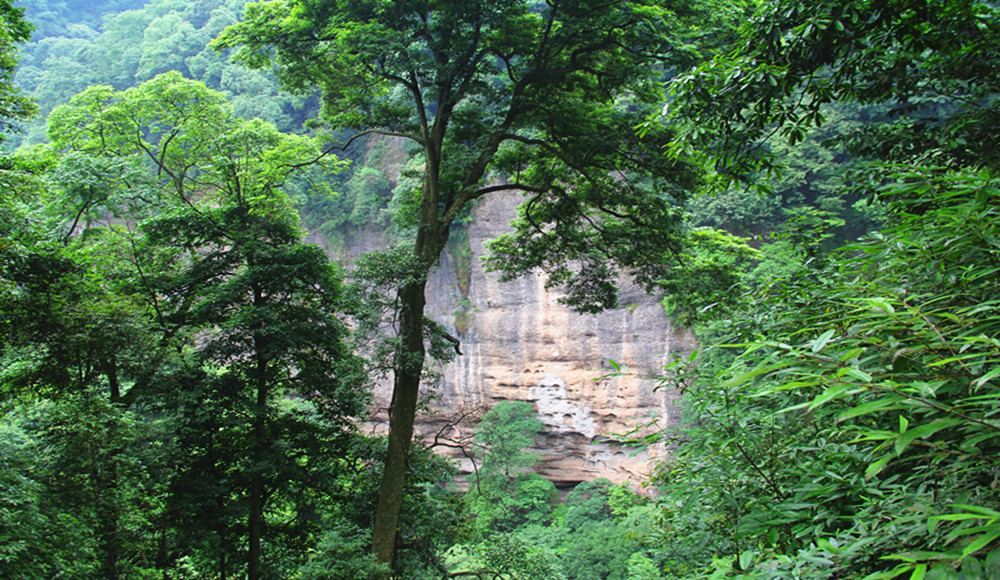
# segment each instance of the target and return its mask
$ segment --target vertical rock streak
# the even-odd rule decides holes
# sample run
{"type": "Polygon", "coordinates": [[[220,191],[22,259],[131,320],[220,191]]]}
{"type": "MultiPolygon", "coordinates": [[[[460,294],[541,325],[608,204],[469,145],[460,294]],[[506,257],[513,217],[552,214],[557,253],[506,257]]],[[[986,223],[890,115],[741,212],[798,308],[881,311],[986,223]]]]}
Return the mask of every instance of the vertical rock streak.
{"type": "MultiPolygon", "coordinates": [[[[428,282],[428,314],[462,340],[462,355],[444,367],[438,384],[425,387],[424,392],[438,395],[430,404],[438,419],[418,416],[416,433],[435,434],[444,419],[464,410],[491,407],[501,399],[532,401],[548,429],[535,450],[543,457],[538,472],[564,488],[603,476],[617,483],[628,480],[637,482],[650,472],[652,459],[665,453],[661,446],[637,454],[604,441],[607,434],[620,434],[649,421],[654,414],[669,425],[678,419],[677,394],[668,389],[655,390],[658,375],[672,355],[687,355],[696,347],[691,333],[672,326],[657,298],[625,284],[618,309],[595,315],[576,314],[558,302],[559,292],[546,290],[544,274],[536,273],[511,282],[501,283],[497,274],[484,272],[479,259],[484,253],[483,243],[507,231],[521,197],[514,193],[482,200],[467,232],[473,259],[467,299],[460,290],[452,258],[446,254],[428,282]],[[630,369],[624,376],[608,377],[614,371],[609,359],[630,369]],[[456,312],[465,309],[466,332],[456,330],[456,312]]],[[[352,254],[370,250],[381,245],[376,235],[358,236],[361,244],[350,249],[352,254]]],[[[391,395],[391,384],[379,388],[380,407],[385,408],[391,395]]],[[[471,472],[471,465],[456,451],[454,455],[471,472]]],[[[473,423],[462,427],[470,437],[473,423]]]]}

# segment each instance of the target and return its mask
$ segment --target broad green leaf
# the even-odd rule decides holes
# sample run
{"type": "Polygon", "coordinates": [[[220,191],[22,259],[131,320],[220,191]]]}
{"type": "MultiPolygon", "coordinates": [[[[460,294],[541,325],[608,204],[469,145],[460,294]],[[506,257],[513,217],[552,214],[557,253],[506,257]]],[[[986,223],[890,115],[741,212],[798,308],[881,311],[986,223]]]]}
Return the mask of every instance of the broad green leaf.
{"type": "Polygon", "coordinates": [[[939,563],[932,566],[928,571],[927,580],[959,580],[958,572],[947,563],[939,563]]]}
{"type": "Polygon", "coordinates": [[[985,571],[981,563],[976,558],[966,558],[962,564],[961,573],[967,578],[981,578],[985,577],[985,571]]]}
{"type": "Polygon", "coordinates": [[[985,567],[994,574],[1000,575],[1000,546],[990,551],[986,556],[985,567]]]}
{"type": "Polygon", "coordinates": [[[819,538],[817,541],[817,546],[821,549],[827,552],[832,555],[837,553],[838,551],[837,547],[833,545],[832,541],[825,538],[819,538]]]}

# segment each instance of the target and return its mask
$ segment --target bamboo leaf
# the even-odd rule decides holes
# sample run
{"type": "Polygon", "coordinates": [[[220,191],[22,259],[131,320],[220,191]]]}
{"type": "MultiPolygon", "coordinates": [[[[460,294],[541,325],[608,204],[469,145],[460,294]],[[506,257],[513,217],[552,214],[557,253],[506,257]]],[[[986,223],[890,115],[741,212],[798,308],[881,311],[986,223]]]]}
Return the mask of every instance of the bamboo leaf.
{"type": "Polygon", "coordinates": [[[897,455],[901,454],[903,450],[915,440],[925,438],[944,429],[963,424],[965,420],[959,419],[940,419],[914,428],[905,430],[895,441],[895,450],[897,455]]]}
{"type": "Polygon", "coordinates": [[[775,364],[759,366],[755,368],[737,375],[719,384],[719,388],[723,389],[741,385],[746,383],[758,376],[778,370],[792,365],[792,363],[777,363],[775,364]]]}
{"type": "Polygon", "coordinates": [[[846,375],[864,382],[871,382],[872,378],[872,375],[868,373],[857,368],[852,367],[848,369],[845,373],[846,375]]]}
{"type": "Polygon", "coordinates": [[[855,388],[856,386],[852,384],[837,384],[826,389],[823,393],[818,396],[809,404],[809,408],[812,409],[816,408],[831,400],[837,398],[846,392],[855,388]]]}
{"type": "Polygon", "coordinates": [[[822,350],[831,339],[835,333],[834,329],[829,329],[814,340],[811,346],[812,352],[817,353],[822,350]]]}
{"type": "Polygon", "coordinates": [[[871,479],[883,470],[888,462],[892,459],[893,455],[887,455],[870,465],[865,471],[864,478],[866,481],[871,479]]]}
{"type": "Polygon", "coordinates": [[[965,504],[953,504],[949,507],[961,509],[994,518],[1000,518],[1000,512],[992,509],[980,506],[965,504]]]}
{"type": "Polygon", "coordinates": [[[997,366],[988,372],[984,375],[980,377],[972,383],[974,390],[978,390],[980,388],[986,383],[999,376],[1000,376],[1000,366],[997,366]]]}
{"type": "Polygon", "coordinates": [[[896,395],[891,396],[879,399],[862,404],[847,410],[839,414],[836,418],[837,422],[887,409],[903,400],[903,397],[896,395]]]}
{"type": "Polygon", "coordinates": [[[978,537],[965,547],[961,556],[963,558],[967,557],[982,549],[998,538],[1000,535],[1000,524],[990,526],[990,531],[978,537]]]}

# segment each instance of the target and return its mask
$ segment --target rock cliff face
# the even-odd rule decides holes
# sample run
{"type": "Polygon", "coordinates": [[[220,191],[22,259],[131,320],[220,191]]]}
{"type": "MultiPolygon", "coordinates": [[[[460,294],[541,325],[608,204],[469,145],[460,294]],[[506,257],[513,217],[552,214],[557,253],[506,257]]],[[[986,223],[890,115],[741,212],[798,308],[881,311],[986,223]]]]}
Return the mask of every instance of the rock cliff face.
{"type": "MultiPolygon", "coordinates": [[[[475,218],[443,258],[428,285],[428,314],[461,340],[462,355],[440,369],[440,380],[424,388],[429,397],[428,410],[418,421],[417,431],[427,440],[470,441],[477,417],[503,399],[531,401],[547,429],[535,450],[543,458],[537,472],[564,488],[603,476],[615,482],[639,482],[650,473],[653,461],[665,451],[655,446],[637,453],[606,441],[606,435],[625,433],[658,417],[660,424],[674,424],[679,416],[675,393],[667,388],[657,390],[657,375],[674,356],[686,356],[696,346],[690,333],[672,327],[657,300],[635,287],[626,287],[620,298],[621,308],[596,315],[577,315],[558,302],[559,293],[546,290],[541,272],[501,284],[497,274],[484,272],[479,258],[485,253],[483,243],[505,232],[522,197],[514,193],[486,198],[475,208],[475,218]],[[629,369],[615,377],[611,360],[629,369]]],[[[357,240],[351,254],[379,247],[378,236],[370,232],[357,240]]],[[[456,458],[466,472],[473,470],[470,462],[457,448],[442,446],[437,449],[456,458]]],[[[386,384],[378,388],[377,397],[383,410],[388,404],[392,385],[386,384]]]]}

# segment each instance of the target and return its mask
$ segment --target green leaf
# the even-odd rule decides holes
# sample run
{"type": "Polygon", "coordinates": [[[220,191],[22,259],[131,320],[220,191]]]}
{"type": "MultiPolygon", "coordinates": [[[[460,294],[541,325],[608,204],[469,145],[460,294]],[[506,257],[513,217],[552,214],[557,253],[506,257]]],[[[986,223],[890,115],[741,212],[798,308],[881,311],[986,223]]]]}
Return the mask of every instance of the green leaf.
{"type": "Polygon", "coordinates": [[[873,298],[868,298],[862,299],[862,302],[867,303],[871,307],[880,309],[891,314],[896,313],[894,308],[885,297],[875,297],[873,298]]]}
{"type": "Polygon", "coordinates": [[[811,401],[809,405],[809,409],[813,409],[841,396],[846,393],[850,394],[856,391],[857,386],[853,384],[838,384],[828,388],[821,394],[811,401]]]}
{"type": "Polygon", "coordinates": [[[837,547],[833,545],[829,539],[823,538],[819,538],[816,543],[819,548],[827,552],[832,555],[837,553],[838,551],[837,547]]]}
{"type": "Polygon", "coordinates": [[[966,579],[977,578],[981,578],[985,577],[985,571],[981,563],[976,558],[967,558],[962,562],[961,572],[966,579]]]}
{"type": "Polygon", "coordinates": [[[905,399],[902,396],[894,395],[867,402],[847,410],[839,414],[836,418],[838,422],[890,408],[905,399]]]}
{"type": "Polygon", "coordinates": [[[977,520],[988,519],[987,517],[977,514],[964,513],[960,514],[947,514],[928,517],[930,520],[941,521],[954,521],[977,520]]]}
{"type": "Polygon", "coordinates": [[[934,565],[929,569],[927,579],[930,580],[959,580],[959,575],[957,571],[951,567],[950,563],[939,563],[934,565]]]}
{"type": "Polygon", "coordinates": [[[978,378],[972,383],[974,390],[977,390],[982,387],[985,383],[989,382],[1000,375],[1000,366],[997,366],[985,374],[978,378]]]}
{"type": "Polygon", "coordinates": [[[864,473],[864,478],[866,481],[871,479],[885,468],[886,464],[894,457],[891,455],[887,455],[867,467],[864,473]]]}
{"type": "Polygon", "coordinates": [[[811,349],[813,353],[817,353],[822,350],[831,339],[835,333],[834,329],[829,329],[814,340],[811,345],[811,349]]]}
{"type": "Polygon", "coordinates": [[[998,547],[988,553],[986,557],[985,566],[987,570],[994,574],[1000,574],[1000,547],[998,547]]]}
{"type": "Polygon", "coordinates": [[[962,509],[983,515],[994,518],[1000,518],[1000,512],[992,509],[980,506],[965,504],[953,504],[949,507],[962,509]]]}
{"type": "MultiPolygon", "coordinates": [[[[923,439],[939,431],[966,423],[961,419],[940,419],[914,428],[905,430],[895,441],[895,451],[897,455],[901,454],[904,449],[917,439],[923,439]]],[[[901,416],[901,424],[904,419],[901,416]]]]}
{"type": "Polygon", "coordinates": [[[960,362],[983,357],[983,354],[979,352],[971,352],[973,353],[962,354],[945,358],[934,362],[928,363],[927,367],[940,367],[955,362],[960,362]]]}
{"type": "Polygon", "coordinates": [[[851,367],[845,371],[845,375],[854,378],[863,382],[871,382],[872,378],[872,375],[855,367],[851,367]]]}
{"type": "Polygon", "coordinates": [[[989,526],[989,531],[973,540],[973,541],[964,548],[961,557],[963,558],[967,557],[986,547],[1000,536],[1000,524],[989,526]]]}
{"type": "Polygon", "coordinates": [[[913,565],[901,564],[891,570],[872,573],[864,577],[862,580],[891,580],[913,569],[913,565]]]}
{"type": "Polygon", "coordinates": [[[745,384],[758,376],[791,366],[795,363],[790,362],[778,363],[767,365],[759,366],[749,371],[743,372],[717,385],[721,389],[725,389],[745,384]]]}

